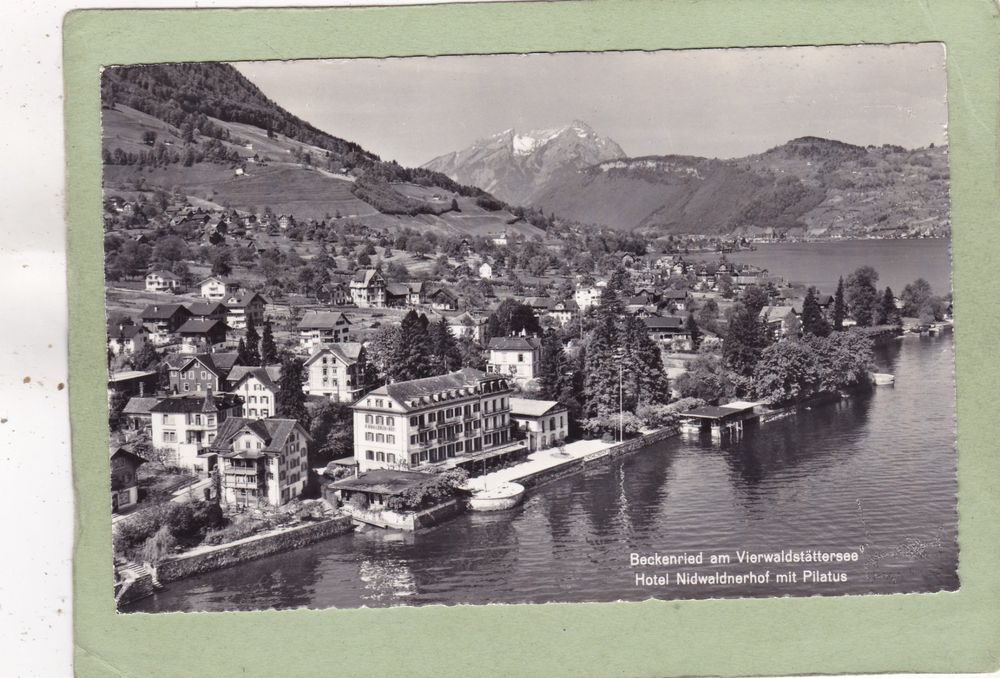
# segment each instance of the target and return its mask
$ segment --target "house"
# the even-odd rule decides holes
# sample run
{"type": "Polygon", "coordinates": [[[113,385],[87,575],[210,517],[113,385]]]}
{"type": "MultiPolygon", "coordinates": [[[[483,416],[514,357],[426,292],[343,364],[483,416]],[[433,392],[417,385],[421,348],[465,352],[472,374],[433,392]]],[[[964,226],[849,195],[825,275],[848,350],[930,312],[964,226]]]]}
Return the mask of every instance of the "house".
{"type": "Polygon", "coordinates": [[[151,343],[160,346],[171,342],[172,336],[177,330],[182,325],[191,317],[190,311],[181,304],[153,304],[146,307],[141,314],[143,324],[148,333],[151,343]]]}
{"type": "Polygon", "coordinates": [[[304,364],[308,376],[303,388],[308,395],[319,395],[338,402],[354,402],[361,394],[367,383],[367,370],[364,349],[359,342],[341,342],[321,345],[316,347],[304,364]]]}
{"type": "Polygon", "coordinates": [[[280,365],[262,366],[242,366],[238,365],[233,367],[228,376],[229,392],[241,398],[243,403],[243,416],[249,418],[257,418],[262,419],[277,415],[277,399],[281,370],[280,365]]]}
{"type": "Polygon", "coordinates": [[[191,314],[191,319],[206,320],[214,320],[225,321],[228,316],[228,309],[221,302],[205,301],[186,304],[186,307],[191,314]]]}
{"type": "Polygon", "coordinates": [[[215,353],[187,354],[176,354],[168,357],[166,361],[169,378],[169,389],[172,394],[191,394],[209,391],[222,392],[227,390],[227,378],[237,359],[236,352],[217,352],[215,353]]]}
{"type": "Polygon", "coordinates": [[[510,399],[512,384],[504,375],[487,373],[471,368],[465,368],[445,375],[388,384],[369,393],[352,406],[354,421],[354,454],[360,473],[376,469],[423,469],[437,463],[439,469],[475,465],[488,459],[502,460],[525,454],[524,444],[511,440],[510,399]]]}
{"type": "Polygon", "coordinates": [[[489,357],[487,367],[487,372],[511,377],[515,382],[521,385],[526,384],[537,377],[539,368],[541,351],[541,341],[535,338],[523,337],[492,337],[488,343],[489,357]]]}
{"type": "Polygon", "coordinates": [[[350,506],[357,506],[363,510],[376,511],[387,509],[390,498],[399,496],[427,484],[433,477],[427,473],[389,469],[376,469],[336,481],[329,486],[340,503],[350,506]]]}
{"type": "Polygon", "coordinates": [[[761,320],[767,325],[768,330],[778,337],[785,336],[791,327],[792,318],[795,314],[794,309],[791,305],[783,305],[779,306],[768,306],[762,309],[760,313],[761,320]]]}
{"type": "Polygon", "coordinates": [[[192,318],[185,322],[177,331],[181,338],[182,343],[194,351],[206,351],[216,344],[225,343],[229,327],[221,320],[198,319],[192,318]]]}
{"type": "Polygon", "coordinates": [[[545,315],[552,319],[561,326],[564,326],[575,319],[579,314],[580,308],[576,301],[572,299],[555,301],[545,315]]]}
{"type": "Polygon", "coordinates": [[[688,298],[689,294],[687,290],[677,289],[666,289],[660,296],[660,303],[663,307],[668,309],[672,312],[685,312],[688,310],[689,302],[688,298]]]}
{"type": "Polygon", "coordinates": [[[481,279],[492,279],[493,275],[493,269],[491,264],[487,262],[482,262],[478,268],[478,274],[481,279]]]}
{"type": "Polygon", "coordinates": [[[145,280],[145,287],[146,291],[160,293],[176,293],[181,291],[181,281],[180,277],[170,271],[160,270],[156,270],[146,275],[145,280]]]}
{"type": "Polygon", "coordinates": [[[151,428],[151,408],[159,402],[160,398],[156,397],[135,396],[130,398],[122,410],[121,414],[123,419],[123,423],[122,428],[137,431],[145,430],[151,428]]]}
{"type": "Polygon", "coordinates": [[[495,232],[497,233],[492,233],[488,236],[493,244],[497,246],[504,247],[508,246],[508,237],[506,232],[495,232]]]}
{"type": "Polygon", "coordinates": [[[386,290],[387,284],[381,273],[375,269],[364,269],[356,272],[349,285],[352,303],[360,308],[384,308],[386,304],[386,290]]]}
{"type": "Polygon", "coordinates": [[[351,303],[351,297],[350,290],[347,284],[339,282],[327,285],[325,289],[326,297],[323,298],[331,305],[336,306],[345,306],[351,303]]]}
{"type": "Polygon", "coordinates": [[[276,418],[254,419],[234,417],[226,420],[219,429],[218,434],[210,449],[218,457],[221,482],[221,500],[226,503],[241,506],[280,506],[298,497],[304,490],[308,474],[307,449],[311,437],[297,420],[276,418]]]}
{"type": "Polygon", "coordinates": [[[424,290],[425,286],[422,281],[415,281],[411,282],[399,282],[387,283],[385,289],[385,306],[390,307],[412,307],[420,305],[424,303],[424,290]]]}
{"type": "Polygon", "coordinates": [[[432,309],[439,311],[454,311],[458,309],[458,296],[443,286],[440,286],[427,293],[426,298],[432,309]]]}
{"type": "Polygon", "coordinates": [[[108,322],[108,349],[115,355],[132,355],[139,351],[146,343],[149,332],[141,325],[137,325],[129,317],[121,320],[108,322]]]}
{"type": "Polygon", "coordinates": [[[349,341],[350,337],[350,322],[342,312],[310,312],[305,314],[298,326],[301,347],[310,352],[322,346],[349,341]]]}
{"type": "Polygon", "coordinates": [[[125,370],[109,374],[108,385],[109,395],[121,395],[126,397],[151,395],[155,393],[158,380],[158,373],[154,371],[125,370]]]}
{"type": "Polygon", "coordinates": [[[601,296],[607,284],[606,281],[598,281],[595,285],[578,287],[575,293],[574,298],[581,312],[585,312],[590,308],[599,305],[601,296]]]}
{"type": "Polygon", "coordinates": [[[516,426],[525,432],[529,451],[539,450],[558,445],[565,441],[568,436],[568,409],[556,401],[538,400],[519,398],[510,398],[511,410],[510,415],[516,426]]]}
{"type": "Polygon", "coordinates": [[[686,318],[677,316],[651,316],[644,319],[649,335],[653,340],[665,345],[671,350],[692,350],[693,346],[691,334],[686,325],[686,318]]]}
{"type": "Polygon", "coordinates": [[[239,282],[229,278],[221,276],[211,276],[199,282],[200,292],[201,296],[210,301],[219,302],[229,297],[237,295],[240,290],[240,286],[239,282]]]}
{"type": "Polygon", "coordinates": [[[264,319],[264,310],[268,302],[260,293],[243,291],[236,294],[227,296],[223,302],[227,309],[226,323],[232,330],[246,330],[248,317],[252,317],[255,327],[261,327],[264,319]]]}
{"type": "Polygon", "coordinates": [[[147,460],[125,448],[109,448],[112,504],[112,512],[116,513],[123,509],[133,506],[138,502],[138,486],[137,469],[147,460]]]}
{"type": "Polygon", "coordinates": [[[161,399],[151,410],[152,442],[154,447],[164,458],[166,464],[207,473],[215,466],[216,457],[208,449],[215,440],[220,425],[229,418],[241,416],[242,406],[238,398],[228,394],[214,394],[210,389],[197,396],[173,396],[161,399]]]}
{"type": "Polygon", "coordinates": [[[454,337],[459,338],[467,337],[477,342],[482,341],[487,323],[486,319],[474,316],[468,312],[464,312],[447,320],[448,327],[450,332],[454,337]]]}

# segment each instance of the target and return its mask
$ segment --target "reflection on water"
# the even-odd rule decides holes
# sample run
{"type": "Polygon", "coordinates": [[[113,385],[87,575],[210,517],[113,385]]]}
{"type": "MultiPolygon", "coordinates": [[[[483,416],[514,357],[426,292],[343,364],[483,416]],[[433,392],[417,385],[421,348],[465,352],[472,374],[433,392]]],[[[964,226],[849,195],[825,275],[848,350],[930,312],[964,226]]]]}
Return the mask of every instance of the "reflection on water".
{"type": "MultiPolygon", "coordinates": [[[[636,600],[666,598],[933,591],[957,588],[956,499],[952,338],[909,336],[879,351],[879,370],[896,374],[896,385],[831,405],[821,406],[747,431],[743,438],[720,447],[706,441],[673,439],[628,458],[533,490],[521,508],[497,514],[466,514],[429,531],[407,535],[372,529],[175,583],[132,608],[138,611],[381,606],[405,604],[636,600]],[[847,583],[777,584],[734,585],[636,586],[629,553],[733,553],[737,550],[770,551],[789,549],[859,550],[860,562],[819,568],[845,572],[847,583]]],[[[708,565],[648,569],[652,575],[682,570],[711,573],[721,568],[708,565]]],[[[769,568],[731,563],[721,569],[736,574],[769,568]]],[[[774,572],[804,568],[769,566],[774,572]]]]}

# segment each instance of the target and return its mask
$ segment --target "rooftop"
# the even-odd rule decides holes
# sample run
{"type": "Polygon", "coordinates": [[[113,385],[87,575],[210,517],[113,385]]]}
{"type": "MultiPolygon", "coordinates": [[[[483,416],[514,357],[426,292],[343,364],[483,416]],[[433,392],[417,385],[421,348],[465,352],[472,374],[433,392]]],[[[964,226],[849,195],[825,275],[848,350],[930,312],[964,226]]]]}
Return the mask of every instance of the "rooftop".
{"type": "Polygon", "coordinates": [[[510,400],[510,412],[511,416],[519,416],[536,417],[544,415],[557,408],[566,409],[559,402],[555,401],[529,399],[512,397],[510,400]]]}
{"type": "Polygon", "coordinates": [[[455,372],[443,375],[385,385],[373,391],[368,395],[386,395],[397,401],[407,410],[435,402],[434,398],[443,394],[462,395],[470,395],[476,387],[485,382],[500,381],[506,387],[506,376],[498,374],[489,374],[473,368],[464,368],[455,372]]]}
{"type": "Polygon", "coordinates": [[[515,350],[530,351],[540,347],[540,342],[532,338],[515,336],[516,337],[494,337],[490,339],[488,346],[489,350],[515,350]]]}
{"type": "Polygon", "coordinates": [[[382,495],[393,495],[398,494],[408,489],[422,485],[433,479],[434,475],[423,473],[383,469],[367,471],[355,477],[342,479],[331,484],[332,488],[339,490],[343,489],[369,492],[382,495]]]}
{"type": "Polygon", "coordinates": [[[322,312],[318,311],[306,313],[298,325],[299,330],[326,329],[332,329],[340,325],[349,325],[350,323],[342,312],[322,312]]]}

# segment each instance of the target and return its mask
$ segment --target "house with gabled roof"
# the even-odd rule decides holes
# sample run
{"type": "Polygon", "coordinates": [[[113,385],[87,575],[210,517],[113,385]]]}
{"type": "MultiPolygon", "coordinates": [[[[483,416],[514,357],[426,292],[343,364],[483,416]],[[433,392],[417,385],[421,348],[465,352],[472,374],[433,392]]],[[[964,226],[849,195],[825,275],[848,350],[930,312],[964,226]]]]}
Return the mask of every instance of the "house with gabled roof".
{"type": "Polygon", "coordinates": [[[229,394],[216,394],[209,390],[197,395],[180,395],[163,398],[150,409],[152,429],[152,444],[168,465],[191,469],[206,473],[215,466],[215,457],[208,449],[214,441],[220,425],[229,418],[241,416],[242,404],[238,398],[229,394]]]}
{"type": "Polygon", "coordinates": [[[209,391],[220,392],[226,390],[228,377],[237,359],[237,352],[216,352],[212,353],[188,354],[180,353],[169,356],[166,361],[169,378],[170,393],[184,395],[209,391]]]}
{"type": "Polygon", "coordinates": [[[422,281],[409,281],[407,282],[390,282],[386,284],[385,291],[385,305],[388,307],[413,307],[421,305],[424,301],[425,283],[422,281]]]}
{"type": "Polygon", "coordinates": [[[454,311],[458,309],[459,300],[456,294],[446,287],[442,286],[436,286],[426,292],[426,299],[432,309],[439,311],[454,311]]]}
{"type": "Polygon", "coordinates": [[[223,423],[210,449],[218,458],[218,465],[221,482],[221,499],[224,503],[240,506],[281,506],[298,497],[304,490],[308,474],[307,448],[311,438],[302,425],[294,419],[275,418],[255,419],[232,417],[223,423]]]}
{"type": "Polygon", "coordinates": [[[181,279],[178,275],[166,270],[156,270],[147,274],[145,278],[145,287],[146,291],[158,293],[175,293],[180,292],[182,288],[181,279]]]}
{"type": "Polygon", "coordinates": [[[258,366],[249,366],[235,365],[228,375],[229,392],[241,398],[243,402],[243,416],[249,418],[268,418],[276,415],[277,409],[277,396],[280,389],[279,384],[281,369],[280,365],[258,366]]]}
{"type": "Polygon", "coordinates": [[[212,346],[225,342],[230,328],[223,320],[213,319],[191,318],[178,328],[177,333],[180,337],[183,344],[193,351],[205,351],[210,350],[212,346]]]}
{"type": "Polygon", "coordinates": [[[350,340],[350,333],[351,323],[342,312],[331,312],[315,311],[306,313],[298,325],[300,344],[304,350],[311,351],[326,345],[345,342],[350,340]]]}
{"type": "Polygon", "coordinates": [[[383,308],[387,305],[386,290],[387,284],[385,279],[377,269],[364,269],[356,272],[349,285],[352,303],[359,308],[383,308]]]}
{"type": "Polygon", "coordinates": [[[240,290],[240,283],[233,279],[223,276],[216,276],[212,275],[199,282],[200,293],[202,297],[210,301],[216,302],[220,302],[228,297],[237,295],[240,290]]]}
{"type": "Polygon", "coordinates": [[[671,350],[692,350],[692,344],[691,332],[687,328],[687,318],[679,316],[650,316],[643,320],[647,328],[650,338],[659,343],[665,345],[671,350]]]}
{"type": "Polygon", "coordinates": [[[148,338],[149,334],[143,325],[136,324],[129,318],[109,321],[107,334],[109,350],[115,355],[133,355],[144,346],[148,338]]]}
{"type": "Polygon", "coordinates": [[[467,337],[477,342],[482,341],[487,323],[485,318],[475,316],[468,312],[464,312],[447,320],[448,327],[450,332],[454,337],[459,338],[467,337]]]}
{"type": "Polygon", "coordinates": [[[518,428],[525,433],[529,451],[535,451],[558,445],[568,438],[568,422],[569,418],[568,409],[557,401],[537,400],[522,398],[511,398],[511,419],[518,428]]]}
{"type": "Polygon", "coordinates": [[[262,295],[256,292],[244,291],[226,297],[222,302],[227,309],[226,323],[232,330],[247,330],[247,318],[252,316],[256,327],[260,328],[263,324],[265,307],[268,302],[262,295]]]}
{"type": "Polygon", "coordinates": [[[151,304],[143,310],[141,316],[143,324],[149,334],[150,341],[157,345],[163,345],[171,342],[174,334],[180,326],[191,317],[190,311],[184,306],[180,304],[151,304]]]}
{"type": "Polygon", "coordinates": [[[545,314],[545,317],[551,318],[561,326],[564,326],[575,319],[579,314],[580,311],[579,306],[574,299],[555,300],[545,314]]]}
{"type": "Polygon", "coordinates": [[[365,352],[361,342],[340,342],[326,344],[316,347],[304,363],[307,374],[307,380],[302,389],[309,395],[325,397],[337,402],[353,402],[360,396],[367,384],[367,369],[365,352]]]}
{"type": "Polygon", "coordinates": [[[137,471],[140,465],[144,464],[147,460],[124,447],[111,447],[109,451],[110,472],[111,478],[112,512],[117,513],[121,510],[134,506],[138,501],[138,484],[137,471]]]}
{"type": "Polygon", "coordinates": [[[205,320],[216,320],[225,321],[228,315],[228,310],[222,303],[214,301],[200,301],[189,303],[185,305],[191,314],[191,318],[205,320]]]}

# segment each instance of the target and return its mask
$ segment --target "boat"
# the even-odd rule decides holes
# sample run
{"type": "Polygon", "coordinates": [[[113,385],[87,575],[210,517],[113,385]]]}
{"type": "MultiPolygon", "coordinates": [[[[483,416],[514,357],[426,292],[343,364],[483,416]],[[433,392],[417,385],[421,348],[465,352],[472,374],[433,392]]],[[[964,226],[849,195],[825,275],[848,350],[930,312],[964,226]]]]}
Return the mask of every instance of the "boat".
{"type": "Polygon", "coordinates": [[[872,377],[876,385],[890,385],[894,384],[894,375],[887,373],[872,373],[872,377]]]}

